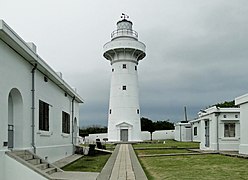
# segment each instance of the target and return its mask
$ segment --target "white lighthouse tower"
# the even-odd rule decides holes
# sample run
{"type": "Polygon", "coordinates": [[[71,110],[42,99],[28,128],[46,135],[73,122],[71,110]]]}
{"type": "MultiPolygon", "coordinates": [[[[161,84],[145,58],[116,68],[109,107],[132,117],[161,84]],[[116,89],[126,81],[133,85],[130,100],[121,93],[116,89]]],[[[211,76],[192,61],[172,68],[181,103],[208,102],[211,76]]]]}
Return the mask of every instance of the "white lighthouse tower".
{"type": "Polygon", "coordinates": [[[112,73],[110,93],[109,107],[108,122],[108,141],[141,141],[140,111],[139,100],[138,78],[137,67],[138,63],[146,56],[145,51],[145,46],[142,42],[138,41],[138,33],[132,29],[132,22],[126,19],[129,17],[122,13],[122,19],[117,22],[117,29],[111,33],[111,41],[104,45],[104,52],[103,56],[110,61],[112,68],[112,73]]]}

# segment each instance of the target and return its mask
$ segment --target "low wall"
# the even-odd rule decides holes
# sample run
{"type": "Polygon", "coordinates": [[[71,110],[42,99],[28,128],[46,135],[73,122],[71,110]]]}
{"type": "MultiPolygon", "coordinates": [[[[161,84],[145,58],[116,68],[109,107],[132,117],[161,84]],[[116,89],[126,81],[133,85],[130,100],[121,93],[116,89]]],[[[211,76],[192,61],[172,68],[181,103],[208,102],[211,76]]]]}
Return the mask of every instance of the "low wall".
{"type": "MultiPolygon", "coordinates": [[[[176,131],[172,130],[159,130],[152,133],[153,140],[172,139],[174,139],[174,132],[176,131]]],[[[107,133],[101,133],[97,134],[89,134],[89,136],[86,136],[85,139],[85,143],[89,144],[90,143],[95,143],[95,141],[98,137],[102,142],[103,140],[103,139],[108,137],[107,133]]],[[[147,131],[142,131],[141,133],[141,137],[143,141],[146,140],[150,140],[150,133],[147,131]]]]}
{"type": "Polygon", "coordinates": [[[45,146],[40,146],[42,147],[37,146],[36,149],[36,151],[37,155],[46,160],[52,163],[56,161],[71,155],[73,154],[73,148],[72,144],[65,144],[63,145],[45,146]]]}
{"type": "Polygon", "coordinates": [[[102,142],[103,140],[103,139],[108,137],[108,134],[106,133],[100,133],[98,134],[89,134],[89,136],[86,136],[85,139],[85,143],[88,144],[95,143],[95,142],[97,138],[101,140],[102,142]]]}
{"type": "MultiPolygon", "coordinates": [[[[174,139],[174,130],[159,130],[152,133],[152,139],[154,140],[169,139],[174,139]]],[[[143,131],[141,132],[142,136],[142,140],[150,140],[150,132],[147,131],[143,131]]]]}
{"type": "Polygon", "coordinates": [[[22,180],[46,180],[48,179],[44,177],[34,171],[26,166],[13,159],[7,155],[5,155],[5,175],[0,174],[0,179],[7,180],[13,180],[17,179],[22,180]]]}

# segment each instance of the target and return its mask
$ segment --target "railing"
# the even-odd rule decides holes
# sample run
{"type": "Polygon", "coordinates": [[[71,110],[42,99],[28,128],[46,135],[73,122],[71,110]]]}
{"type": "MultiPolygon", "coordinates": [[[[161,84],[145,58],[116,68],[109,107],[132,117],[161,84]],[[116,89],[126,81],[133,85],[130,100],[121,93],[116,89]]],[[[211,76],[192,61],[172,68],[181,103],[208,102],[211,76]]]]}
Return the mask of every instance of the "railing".
{"type": "Polygon", "coordinates": [[[120,29],[113,31],[111,34],[111,38],[113,38],[121,36],[129,36],[133,37],[137,39],[138,37],[138,33],[136,31],[128,29],[120,29]]]}

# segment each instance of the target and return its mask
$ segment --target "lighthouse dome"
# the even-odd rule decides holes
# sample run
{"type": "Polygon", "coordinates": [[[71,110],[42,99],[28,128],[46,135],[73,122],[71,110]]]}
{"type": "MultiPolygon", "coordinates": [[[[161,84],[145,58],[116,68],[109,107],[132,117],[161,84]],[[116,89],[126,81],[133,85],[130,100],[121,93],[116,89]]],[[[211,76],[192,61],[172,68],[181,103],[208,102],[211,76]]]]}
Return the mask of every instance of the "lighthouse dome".
{"type": "Polygon", "coordinates": [[[117,30],[113,31],[111,34],[112,41],[113,40],[117,38],[121,38],[126,37],[124,38],[128,37],[133,39],[138,40],[138,33],[136,31],[132,30],[132,25],[134,24],[130,21],[124,18],[124,19],[121,20],[117,22],[117,30]]]}
{"type": "Polygon", "coordinates": [[[130,30],[132,30],[132,22],[128,20],[124,19],[117,22],[117,30],[125,29],[130,30]]]}

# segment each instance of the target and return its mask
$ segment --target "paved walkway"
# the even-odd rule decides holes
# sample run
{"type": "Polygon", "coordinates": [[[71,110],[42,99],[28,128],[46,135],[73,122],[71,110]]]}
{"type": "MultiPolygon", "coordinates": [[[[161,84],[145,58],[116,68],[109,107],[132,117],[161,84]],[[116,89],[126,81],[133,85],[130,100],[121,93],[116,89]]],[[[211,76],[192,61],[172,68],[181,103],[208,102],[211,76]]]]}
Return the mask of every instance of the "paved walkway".
{"type": "Polygon", "coordinates": [[[122,144],[120,147],[119,152],[116,159],[114,166],[112,170],[112,173],[110,177],[110,180],[114,180],[118,179],[120,180],[124,180],[128,179],[133,180],[135,179],[134,171],[133,170],[129,153],[128,144],[122,144]]]}
{"type": "Polygon", "coordinates": [[[147,178],[140,164],[132,147],[130,144],[118,144],[113,153],[104,167],[102,171],[97,178],[97,180],[147,180],[147,178]]]}

